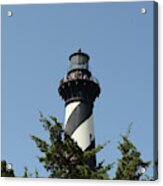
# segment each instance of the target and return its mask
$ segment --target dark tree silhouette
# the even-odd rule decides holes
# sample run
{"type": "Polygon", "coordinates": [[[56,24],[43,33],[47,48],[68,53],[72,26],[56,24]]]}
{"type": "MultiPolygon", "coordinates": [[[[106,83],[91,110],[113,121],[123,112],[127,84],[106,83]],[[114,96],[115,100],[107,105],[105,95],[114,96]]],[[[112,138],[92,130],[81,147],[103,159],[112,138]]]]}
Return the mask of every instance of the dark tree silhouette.
{"type": "Polygon", "coordinates": [[[2,160],[1,163],[1,177],[15,177],[14,172],[14,170],[12,169],[8,169],[7,166],[7,162],[4,160],[2,160]]]}
{"type": "MultiPolygon", "coordinates": [[[[140,180],[143,175],[144,171],[148,168],[151,163],[150,161],[144,162],[141,158],[141,154],[137,149],[133,143],[129,140],[129,135],[131,130],[131,126],[130,126],[126,135],[122,135],[122,142],[119,142],[119,144],[118,148],[120,151],[122,155],[122,157],[118,159],[118,166],[116,172],[115,179],[118,180],[140,180]]],[[[148,179],[147,177],[146,175],[146,180],[147,179],[148,179]]],[[[145,179],[145,178],[144,178],[141,179],[145,179]]]]}
{"type": "MultiPolygon", "coordinates": [[[[141,159],[141,153],[137,149],[133,143],[129,140],[129,136],[131,128],[130,126],[126,135],[121,135],[123,141],[119,142],[118,148],[122,155],[118,160],[117,167],[114,178],[110,178],[109,174],[109,170],[113,167],[113,163],[108,164],[104,166],[104,161],[97,163],[96,167],[91,167],[87,164],[90,157],[95,155],[105,147],[108,143],[108,142],[102,145],[99,145],[95,148],[91,150],[87,151],[83,151],[71,137],[65,134],[61,123],[57,121],[56,117],[50,116],[48,119],[41,114],[40,115],[40,121],[43,125],[44,130],[49,134],[49,140],[44,140],[34,135],[31,136],[32,140],[36,143],[37,148],[42,152],[42,156],[38,157],[39,162],[43,164],[44,167],[49,174],[49,177],[54,178],[84,179],[105,179],[128,180],[151,180],[153,179],[143,175],[142,169],[147,169],[151,163],[149,161],[145,162],[141,159]]],[[[3,177],[11,177],[15,176],[13,170],[8,171],[6,168],[6,161],[2,161],[1,175],[3,177]]],[[[33,174],[29,174],[26,166],[24,169],[24,175],[21,177],[40,177],[37,169],[33,174]]]]}
{"type": "Polygon", "coordinates": [[[88,151],[84,152],[69,136],[65,134],[62,128],[62,124],[58,122],[56,118],[54,117],[50,117],[50,121],[41,114],[41,116],[40,120],[43,124],[44,129],[49,132],[49,143],[33,135],[31,136],[32,138],[35,142],[37,146],[44,155],[42,157],[38,157],[39,161],[44,164],[45,169],[50,173],[49,177],[58,178],[69,178],[73,179],[77,178],[84,179],[109,179],[107,172],[107,171],[111,169],[112,165],[113,164],[108,164],[107,166],[103,166],[103,162],[98,163],[98,165],[92,168],[87,164],[89,158],[94,155],[102,149],[103,149],[106,144],[102,145],[99,145],[98,147],[88,151]]]}

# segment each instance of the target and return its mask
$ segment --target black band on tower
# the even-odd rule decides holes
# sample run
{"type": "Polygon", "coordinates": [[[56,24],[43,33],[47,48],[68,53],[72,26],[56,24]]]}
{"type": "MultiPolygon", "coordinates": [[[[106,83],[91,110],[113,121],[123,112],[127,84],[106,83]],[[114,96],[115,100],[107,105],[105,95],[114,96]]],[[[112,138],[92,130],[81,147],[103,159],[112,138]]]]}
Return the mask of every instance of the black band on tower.
{"type": "MultiPolygon", "coordinates": [[[[93,168],[96,164],[96,155],[91,156],[88,160],[87,160],[90,167],[93,168]]],[[[94,138],[91,142],[91,144],[87,147],[85,151],[87,151],[95,148],[95,140],[94,138]]]]}

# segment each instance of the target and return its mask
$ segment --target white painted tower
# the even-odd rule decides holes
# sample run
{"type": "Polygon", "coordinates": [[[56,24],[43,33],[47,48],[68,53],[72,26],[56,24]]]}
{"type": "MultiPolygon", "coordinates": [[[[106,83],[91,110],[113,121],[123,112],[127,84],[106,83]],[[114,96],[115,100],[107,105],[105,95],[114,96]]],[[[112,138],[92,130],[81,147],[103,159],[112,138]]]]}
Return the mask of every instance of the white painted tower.
{"type": "MultiPolygon", "coordinates": [[[[89,70],[89,66],[88,62],[90,57],[85,53],[81,52],[81,48],[76,52],[69,56],[70,64],[69,70],[65,77],[60,81],[59,89],[59,93],[65,101],[65,132],[72,137],[83,151],[91,149],[95,147],[94,124],[93,126],[93,106],[95,99],[99,96],[100,92],[100,87],[98,81],[94,78],[89,70]]],[[[96,162],[95,156],[88,161],[88,163],[91,167],[95,166],[96,162]]]]}

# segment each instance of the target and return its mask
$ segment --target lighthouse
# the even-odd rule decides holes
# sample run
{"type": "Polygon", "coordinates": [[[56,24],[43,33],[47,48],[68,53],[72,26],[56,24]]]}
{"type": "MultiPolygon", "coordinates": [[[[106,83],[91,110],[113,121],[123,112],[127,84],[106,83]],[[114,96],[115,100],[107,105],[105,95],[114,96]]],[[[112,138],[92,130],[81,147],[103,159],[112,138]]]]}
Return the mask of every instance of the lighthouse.
{"type": "MultiPolygon", "coordinates": [[[[70,55],[69,58],[70,63],[69,65],[69,69],[66,75],[61,79],[58,90],[60,95],[65,102],[65,116],[64,127],[65,133],[69,135],[78,145],[83,151],[90,150],[95,147],[95,137],[94,133],[93,114],[93,110],[95,99],[99,96],[100,92],[100,88],[98,80],[93,76],[89,69],[89,61],[90,57],[79,49],[78,51],[70,55]]],[[[89,167],[94,167],[96,163],[96,159],[94,155],[88,161],[89,167]]]]}

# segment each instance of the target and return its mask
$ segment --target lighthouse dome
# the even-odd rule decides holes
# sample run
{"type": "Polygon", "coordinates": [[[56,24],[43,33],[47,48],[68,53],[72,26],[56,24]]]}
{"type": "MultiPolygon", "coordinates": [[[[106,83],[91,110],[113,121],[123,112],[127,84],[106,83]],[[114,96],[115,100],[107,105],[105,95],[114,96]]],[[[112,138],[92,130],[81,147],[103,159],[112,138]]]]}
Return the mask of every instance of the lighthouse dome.
{"type": "Polygon", "coordinates": [[[69,70],[80,69],[88,69],[88,65],[89,57],[86,53],[81,52],[81,49],[77,49],[79,50],[75,53],[71,54],[69,58],[70,62],[70,65],[69,70]]]}

